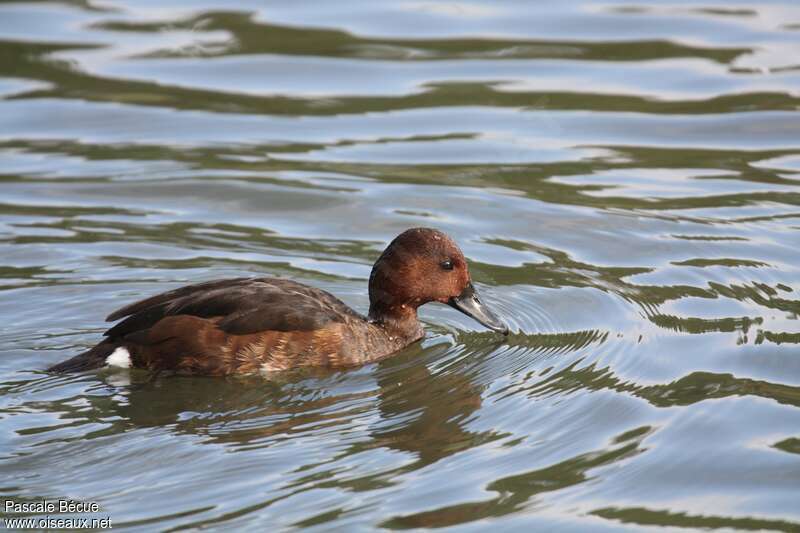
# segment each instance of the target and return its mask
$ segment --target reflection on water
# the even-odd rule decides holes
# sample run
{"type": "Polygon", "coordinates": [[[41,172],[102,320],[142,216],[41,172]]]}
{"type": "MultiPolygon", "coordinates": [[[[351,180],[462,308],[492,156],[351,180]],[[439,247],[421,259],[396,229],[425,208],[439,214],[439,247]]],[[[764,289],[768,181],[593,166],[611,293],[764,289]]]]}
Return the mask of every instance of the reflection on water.
{"type": "Polygon", "coordinates": [[[653,527],[794,531],[800,528],[800,398],[798,240],[800,209],[800,8],[791,1],[710,3],[588,0],[573,3],[435,2],[170,3],[161,2],[1,2],[0,13],[0,311],[0,494],[18,500],[70,498],[98,502],[116,525],[140,529],[297,527],[402,529],[424,527],[611,530],[653,527]],[[117,371],[54,377],[41,370],[93,343],[106,326],[101,318],[124,302],[191,281],[256,274],[286,276],[332,291],[360,310],[367,308],[366,277],[381,248],[401,230],[420,225],[440,227],[461,243],[486,301],[507,319],[513,333],[502,339],[442,305],[422,309],[429,336],[392,359],[346,372],[305,371],[264,378],[203,379],[117,371]]]}

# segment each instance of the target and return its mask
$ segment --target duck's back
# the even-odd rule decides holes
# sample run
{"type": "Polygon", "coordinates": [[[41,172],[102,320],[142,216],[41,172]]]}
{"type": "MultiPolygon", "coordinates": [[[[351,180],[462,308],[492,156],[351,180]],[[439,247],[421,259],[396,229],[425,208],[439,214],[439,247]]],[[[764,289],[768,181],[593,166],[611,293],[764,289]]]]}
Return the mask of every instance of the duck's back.
{"type": "Polygon", "coordinates": [[[232,334],[249,334],[264,331],[310,331],[317,330],[332,322],[343,322],[349,318],[364,319],[340,300],[328,292],[287,279],[263,277],[259,278],[238,278],[212,281],[186,286],[133,303],[110,314],[106,321],[124,320],[107,331],[105,335],[109,337],[122,337],[150,328],[167,316],[186,315],[203,318],[219,318],[218,326],[222,331],[232,334]]]}
{"type": "Polygon", "coordinates": [[[105,333],[106,339],[91,350],[56,366],[52,370],[70,370],[102,366],[111,354],[127,355],[131,366],[160,370],[164,369],[206,374],[249,373],[305,366],[343,366],[360,362],[348,360],[361,348],[373,328],[366,319],[328,292],[289,280],[267,277],[226,279],[191,285],[145,299],[122,308],[108,316],[109,321],[124,319],[105,333]]]}

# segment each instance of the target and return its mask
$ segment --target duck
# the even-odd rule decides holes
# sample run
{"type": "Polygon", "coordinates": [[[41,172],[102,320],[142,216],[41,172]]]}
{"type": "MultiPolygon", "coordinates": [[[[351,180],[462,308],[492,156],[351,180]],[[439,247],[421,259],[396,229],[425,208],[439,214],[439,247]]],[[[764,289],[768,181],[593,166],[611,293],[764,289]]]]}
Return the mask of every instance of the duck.
{"type": "Polygon", "coordinates": [[[431,228],[410,228],[393,239],[373,265],[368,281],[369,309],[365,317],[328,292],[285,278],[261,277],[223,279],[192,284],[135,302],[111,313],[106,320],[117,323],[104,333],[104,338],[91,349],[48,368],[53,372],[85,371],[104,367],[133,368],[197,375],[265,374],[305,367],[352,367],[383,359],[422,339],[424,331],[416,310],[426,303],[437,302],[449,305],[493,331],[508,335],[510,329],[480,299],[471,279],[465,257],[453,239],[441,231],[431,228]]]}

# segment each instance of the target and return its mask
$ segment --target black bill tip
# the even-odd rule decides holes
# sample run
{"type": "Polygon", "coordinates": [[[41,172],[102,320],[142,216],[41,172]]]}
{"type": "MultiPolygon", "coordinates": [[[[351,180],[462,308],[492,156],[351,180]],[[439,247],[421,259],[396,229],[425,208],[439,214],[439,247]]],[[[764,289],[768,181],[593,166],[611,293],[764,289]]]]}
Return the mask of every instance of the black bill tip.
{"type": "Polygon", "coordinates": [[[469,283],[458,297],[449,298],[448,305],[471,317],[486,327],[494,331],[507,335],[509,334],[509,327],[490,311],[479,298],[471,282],[469,283]]]}

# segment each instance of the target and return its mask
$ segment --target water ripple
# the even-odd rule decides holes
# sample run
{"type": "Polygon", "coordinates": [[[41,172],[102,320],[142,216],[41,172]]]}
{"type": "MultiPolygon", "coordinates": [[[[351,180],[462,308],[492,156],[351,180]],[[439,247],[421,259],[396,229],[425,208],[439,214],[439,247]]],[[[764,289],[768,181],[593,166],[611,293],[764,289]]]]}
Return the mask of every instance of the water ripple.
{"type": "Polygon", "coordinates": [[[527,5],[508,0],[480,6],[460,1],[236,3],[112,2],[8,2],[0,5],[0,312],[0,471],[3,497],[19,501],[67,498],[98,502],[116,527],[278,529],[305,527],[353,529],[438,527],[567,530],[661,527],[797,530],[800,400],[798,247],[800,163],[798,7],[788,0],[766,4],[739,0],[724,6],[595,0],[527,5]],[[429,304],[420,309],[427,337],[391,358],[350,371],[306,370],[263,377],[201,379],[121,370],[55,377],[42,369],[93,344],[107,326],[101,318],[125,302],[187,283],[222,277],[278,274],[331,291],[362,313],[368,308],[367,281],[372,263],[388,240],[411,225],[443,228],[461,244],[481,297],[512,329],[501,337],[447,306],[429,304]]]}

